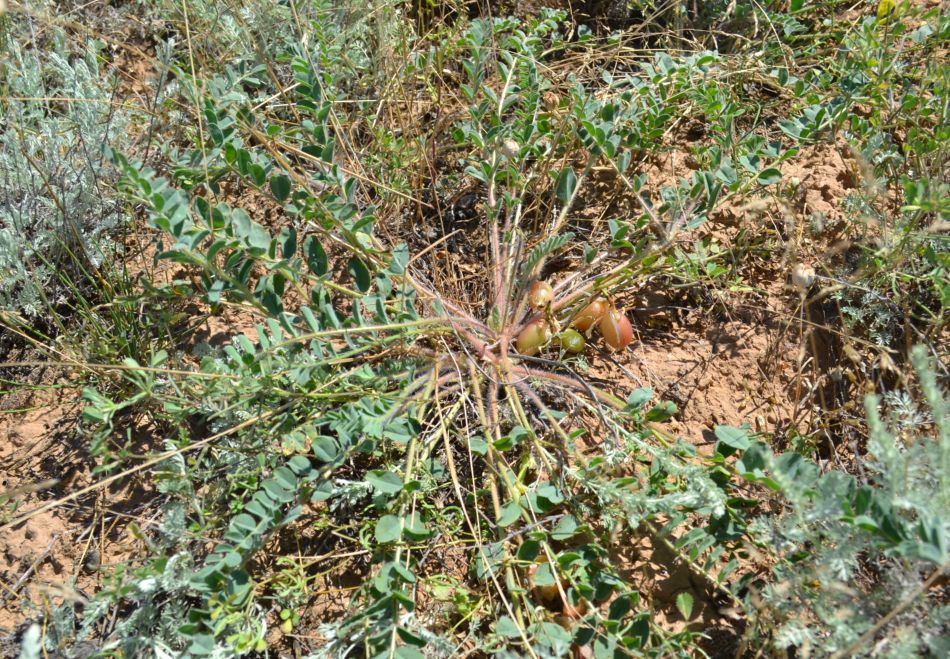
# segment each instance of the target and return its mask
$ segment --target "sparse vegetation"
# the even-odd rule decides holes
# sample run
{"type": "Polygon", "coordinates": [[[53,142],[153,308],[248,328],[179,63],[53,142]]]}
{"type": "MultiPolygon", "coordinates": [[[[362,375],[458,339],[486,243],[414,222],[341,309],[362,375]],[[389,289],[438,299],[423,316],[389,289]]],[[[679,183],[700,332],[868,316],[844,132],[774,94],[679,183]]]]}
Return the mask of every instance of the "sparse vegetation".
{"type": "Polygon", "coordinates": [[[2,648],[9,656],[594,657],[635,656],[945,656],[950,648],[947,547],[950,530],[950,418],[948,410],[950,15],[927,2],[591,3],[581,8],[413,3],[306,0],[162,2],[0,4],[0,324],[0,420],[9,437],[0,506],[5,542],[2,648]],[[60,415],[38,436],[28,436],[46,408],[60,415]],[[712,387],[727,404],[700,407],[700,393],[712,387]],[[691,367],[665,369],[685,354],[691,367]]]}

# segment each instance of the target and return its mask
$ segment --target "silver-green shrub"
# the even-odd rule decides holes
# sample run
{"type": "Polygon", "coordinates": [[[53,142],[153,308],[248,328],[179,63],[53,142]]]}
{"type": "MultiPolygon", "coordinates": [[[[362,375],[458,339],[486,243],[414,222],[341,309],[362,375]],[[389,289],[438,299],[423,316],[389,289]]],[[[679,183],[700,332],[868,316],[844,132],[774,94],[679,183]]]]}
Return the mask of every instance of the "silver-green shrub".
{"type": "Polygon", "coordinates": [[[759,631],[770,637],[777,653],[795,647],[802,656],[870,656],[893,657],[946,656],[950,649],[950,607],[934,595],[933,581],[949,568],[948,539],[950,532],[950,409],[923,348],[917,346],[911,356],[920,377],[920,391],[929,409],[919,409],[910,395],[869,396],[866,401],[869,431],[866,454],[859,457],[858,478],[835,469],[822,473],[817,464],[765,451],[753,457],[747,450],[742,465],[757,473],[768,473],[786,497],[785,513],[777,516],[761,516],[753,525],[753,533],[762,545],[772,547],[778,557],[774,581],[756,594],[759,631]]]}
{"type": "Polygon", "coordinates": [[[112,103],[115,83],[100,70],[100,43],[90,41],[80,53],[68,57],[69,47],[62,35],[54,35],[53,43],[43,44],[15,39],[12,34],[0,52],[0,258],[0,305],[28,316],[38,316],[48,304],[62,303],[66,288],[57,284],[57,271],[65,270],[73,280],[81,270],[100,266],[110,246],[104,235],[121,220],[121,207],[113,196],[109,170],[101,155],[103,144],[122,146],[126,138],[127,114],[112,103]]]}

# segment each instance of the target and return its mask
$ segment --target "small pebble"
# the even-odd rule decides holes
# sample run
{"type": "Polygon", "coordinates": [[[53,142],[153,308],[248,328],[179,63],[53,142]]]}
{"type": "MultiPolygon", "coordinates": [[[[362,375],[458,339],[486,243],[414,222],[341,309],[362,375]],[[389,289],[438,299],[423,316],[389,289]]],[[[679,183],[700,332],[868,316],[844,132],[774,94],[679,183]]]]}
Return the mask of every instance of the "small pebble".
{"type": "Polygon", "coordinates": [[[90,549],[85,558],[83,565],[83,569],[88,572],[94,572],[98,570],[100,566],[100,555],[97,549],[90,549]]]}

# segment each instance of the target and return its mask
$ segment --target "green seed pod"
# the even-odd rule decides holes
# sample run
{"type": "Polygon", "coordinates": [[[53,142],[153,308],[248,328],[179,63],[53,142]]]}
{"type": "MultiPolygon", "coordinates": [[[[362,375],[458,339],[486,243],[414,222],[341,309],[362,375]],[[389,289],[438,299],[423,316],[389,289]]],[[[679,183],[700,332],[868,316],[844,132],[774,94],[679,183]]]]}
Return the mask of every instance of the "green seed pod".
{"type": "Polygon", "coordinates": [[[558,335],[558,339],[561,346],[564,350],[570,353],[575,354],[582,352],[585,348],[586,342],[582,334],[574,329],[566,329],[558,335]]]}

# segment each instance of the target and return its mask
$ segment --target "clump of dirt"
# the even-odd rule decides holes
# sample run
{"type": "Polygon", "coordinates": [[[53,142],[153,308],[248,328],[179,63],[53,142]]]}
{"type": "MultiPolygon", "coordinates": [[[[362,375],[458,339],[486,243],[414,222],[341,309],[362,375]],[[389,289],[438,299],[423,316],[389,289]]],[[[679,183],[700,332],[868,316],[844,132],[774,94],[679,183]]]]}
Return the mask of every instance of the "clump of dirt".
{"type": "Polygon", "coordinates": [[[35,596],[38,585],[43,584],[47,586],[58,583],[62,586],[73,562],[71,557],[67,555],[69,542],[64,536],[68,525],[57,512],[39,514],[22,526],[6,531],[0,543],[0,576],[9,586],[9,590],[2,595],[3,604],[0,608],[0,629],[10,632],[25,620],[25,612],[18,608],[21,601],[39,601],[35,596]]]}

